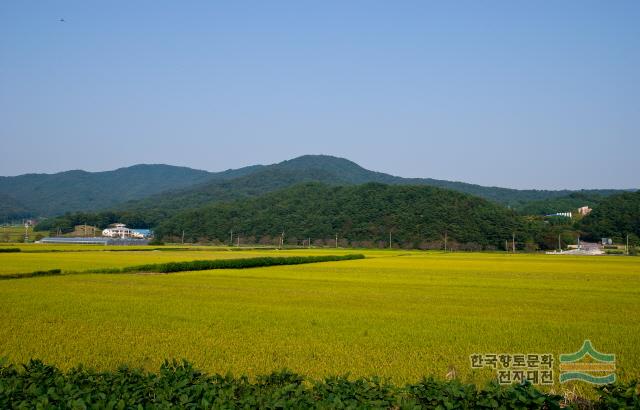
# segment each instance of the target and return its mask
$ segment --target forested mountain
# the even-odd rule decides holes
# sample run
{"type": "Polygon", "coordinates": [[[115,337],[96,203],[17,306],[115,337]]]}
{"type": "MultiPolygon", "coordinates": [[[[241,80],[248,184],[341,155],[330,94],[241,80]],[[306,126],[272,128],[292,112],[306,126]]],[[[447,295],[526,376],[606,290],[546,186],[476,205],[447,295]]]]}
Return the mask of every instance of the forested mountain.
{"type": "Polygon", "coordinates": [[[635,191],[614,195],[604,199],[590,214],[581,220],[579,226],[583,233],[586,239],[597,241],[604,237],[612,238],[617,242],[623,242],[629,233],[631,242],[635,244],[640,243],[640,191],[635,191]]]}
{"type": "Polygon", "coordinates": [[[185,209],[196,208],[214,202],[224,202],[238,199],[254,197],[286,187],[292,186],[304,182],[320,182],[328,184],[347,184],[347,182],[338,180],[332,172],[321,169],[311,169],[293,170],[269,166],[252,173],[232,179],[222,180],[214,180],[207,183],[184,189],[165,192],[136,201],[131,201],[120,208],[130,212],[137,212],[150,215],[154,223],[165,217],[185,209]]]}
{"type": "Polygon", "coordinates": [[[137,165],[131,167],[103,172],[89,172],[77,170],[51,174],[29,174],[13,177],[0,177],[0,192],[3,196],[0,200],[3,208],[10,199],[21,204],[27,212],[39,216],[51,216],[73,211],[105,209],[130,200],[141,198],[166,190],[196,184],[212,177],[208,172],[188,168],[163,165],[137,165]]]}
{"type": "Polygon", "coordinates": [[[393,244],[411,247],[428,247],[430,242],[442,241],[446,233],[451,245],[456,242],[476,247],[497,247],[518,228],[519,223],[513,212],[483,199],[448,190],[423,186],[398,186],[373,183],[354,186],[331,186],[315,183],[307,183],[268,194],[258,198],[216,204],[193,210],[182,212],[163,222],[155,230],[160,238],[174,239],[180,237],[183,231],[187,240],[214,240],[229,243],[231,230],[249,243],[273,243],[284,230],[286,243],[298,243],[306,238],[332,243],[337,233],[339,239],[357,246],[387,246],[390,232],[393,244]]]}
{"type": "Polygon", "coordinates": [[[494,187],[486,187],[478,185],[427,178],[405,178],[368,170],[349,160],[325,155],[306,155],[294,159],[253,169],[242,177],[225,181],[214,180],[178,191],[160,193],[152,198],[127,204],[120,209],[132,210],[149,209],[151,207],[161,209],[183,209],[187,207],[194,208],[212,202],[254,196],[299,183],[311,181],[337,185],[363,184],[373,182],[396,185],[422,185],[433,186],[471,194],[517,209],[531,201],[564,197],[575,192],[588,196],[599,195],[609,195],[622,191],[616,190],[585,190],[579,191],[561,190],[557,191],[543,190],[522,190],[494,187]]]}
{"type": "MultiPolygon", "coordinates": [[[[404,178],[367,170],[349,160],[325,155],[307,155],[273,165],[248,167],[220,174],[213,174],[206,182],[180,189],[171,190],[117,206],[113,210],[116,214],[126,215],[130,222],[134,220],[152,226],[181,210],[197,208],[212,203],[254,197],[283,188],[306,182],[319,182],[332,185],[353,185],[373,182],[396,185],[421,185],[434,186],[472,194],[516,209],[532,200],[564,197],[573,191],[547,191],[506,189],[432,179],[404,178]]],[[[609,190],[578,191],[584,195],[606,195],[621,191],[609,190]]]]}
{"type": "Polygon", "coordinates": [[[28,218],[33,214],[21,203],[17,200],[3,193],[0,193],[0,223],[4,223],[11,220],[17,219],[28,218]]]}
{"type": "MultiPolygon", "coordinates": [[[[161,221],[185,209],[194,209],[208,204],[254,197],[283,188],[306,182],[319,182],[331,185],[354,185],[373,182],[395,185],[421,185],[434,186],[472,194],[517,209],[531,201],[565,197],[574,191],[518,190],[431,179],[404,178],[367,170],[349,160],[325,155],[308,155],[268,166],[258,165],[216,173],[163,165],[140,165],[108,172],[94,173],[74,171],[51,175],[37,174],[0,178],[0,191],[24,204],[28,211],[38,216],[47,216],[76,211],[93,211],[104,210],[101,214],[92,216],[103,218],[107,214],[147,226],[155,226],[161,221]]],[[[576,191],[588,196],[607,195],[621,191],[609,190],[576,191]]],[[[87,218],[86,214],[72,218],[87,218]]],[[[63,222],[49,221],[49,225],[63,222]]]]}
{"type": "Polygon", "coordinates": [[[564,197],[574,193],[580,193],[587,196],[600,195],[605,196],[622,192],[621,190],[607,189],[577,190],[523,190],[495,187],[490,187],[454,181],[440,180],[429,178],[405,178],[368,170],[349,160],[325,155],[306,155],[271,166],[287,170],[296,171],[312,169],[322,169],[334,174],[334,184],[360,184],[371,182],[399,185],[422,185],[433,186],[470,194],[486,199],[517,209],[522,205],[532,201],[564,197]]]}

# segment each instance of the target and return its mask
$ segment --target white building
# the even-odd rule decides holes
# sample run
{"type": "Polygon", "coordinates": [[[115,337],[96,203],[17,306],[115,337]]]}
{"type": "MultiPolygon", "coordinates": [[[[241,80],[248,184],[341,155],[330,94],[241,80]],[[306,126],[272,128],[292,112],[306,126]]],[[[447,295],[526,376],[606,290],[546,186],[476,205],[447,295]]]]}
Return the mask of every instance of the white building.
{"type": "Polygon", "coordinates": [[[546,215],[548,217],[560,216],[570,218],[572,218],[572,212],[559,212],[557,213],[546,215]]]}
{"type": "Polygon", "coordinates": [[[106,237],[115,238],[131,238],[144,239],[146,234],[133,229],[127,228],[125,224],[120,224],[118,223],[109,228],[104,229],[102,232],[102,236],[106,237]]]}
{"type": "Polygon", "coordinates": [[[589,214],[592,210],[591,208],[587,206],[583,206],[583,207],[578,208],[578,213],[583,216],[585,216],[589,214]]]}

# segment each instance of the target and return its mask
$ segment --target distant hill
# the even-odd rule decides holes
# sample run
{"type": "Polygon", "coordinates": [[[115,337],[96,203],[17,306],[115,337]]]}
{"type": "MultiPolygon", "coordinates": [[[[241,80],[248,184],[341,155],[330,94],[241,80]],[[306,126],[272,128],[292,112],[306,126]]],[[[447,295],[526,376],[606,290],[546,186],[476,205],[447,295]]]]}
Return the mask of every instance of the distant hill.
{"type": "Polygon", "coordinates": [[[27,218],[33,215],[24,205],[14,198],[10,196],[0,192],[0,224],[11,221],[17,219],[27,218]]]}
{"type": "MultiPolygon", "coordinates": [[[[210,204],[254,197],[305,182],[319,182],[329,185],[355,185],[373,182],[394,185],[422,185],[438,187],[475,195],[517,210],[529,202],[565,197],[577,192],[587,196],[608,195],[622,191],[610,190],[563,191],[523,190],[481,186],[466,183],[417,178],[404,178],[367,170],[350,160],[324,155],[307,155],[267,166],[258,165],[216,173],[183,169],[188,176],[181,180],[161,179],[163,184],[173,181],[173,186],[163,189],[158,185],[144,191],[135,191],[133,195],[124,195],[88,202],[95,194],[88,194],[89,189],[80,187],[73,191],[77,200],[70,205],[70,200],[40,214],[49,215],[65,211],[110,210],[99,215],[76,215],[64,220],[50,220],[42,228],[54,226],[70,228],[86,219],[94,220],[98,222],[116,219],[134,226],[155,226],[163,220],[184,210],[197,208],[210,204]],[[125,203],[125,199],[134,199],[125,203]]],[[[45,210],[38,208],[36,212],[45,210]]]]}
{"type": "Polygon", "coordinates": [[[331,243],[336,232],[340,239],[363,246],[387,246],[390,232],[393,244],[410,247],[428,247],[430,242],[442,241],[446,232],[451,245],[455,242],[471,244],[477,248],[484,246],[500,246],[518,227],[519,222],[512,212],[503,207],[474,196],[428,186],[398,186],[375,183],[353,186],[332,186],[315,183],[307,183],[270,193],[257,198],[217,204],[181,212],[159,224],[156,230],[158,236],[170,239],[180,237],[183,231],[187,240],[215,240],[228,243],[231,229],[249,242],[271,243],[284,231],[288,242],[298,243],[307,238],[331,243]]]}
{"type": "Polygon", "coordinates": [[[631,243],[636,244],[640,244],[640,191],[635,192],[628,192],[611,196],[602,200],[600,204],[587,216],[580,221],[579,227],[583,232],[584,237],[589,240],[599,241],[602,237],[612,238],[619,242],[626,240],[626,235],[629,234],[631,243]]]}
{"type": "Polygon", "coordinates": [[[251,198],[283,188],[306,182],[318,182],[335,185],[347,185],[351,183],[336,176],[334,172],[319,168],[312,168],[296,170],[278,166],[266,166],[256,171],[236,178],[220,180],[216,179],[200,184],[186,188],[164,192],[139,200],[124,204],[117,209],[128,212],[138,212],[147,215],[152,215],[153,223],[182,210],[196,208],[210,203],[225,202],[245,198],[251,198]]]}
{"type": "Polygon", "coordinates": [[[196,184],[212,177],[209,172],[182,167],[163,165],[137,165],[131,167],[103,172],[69,171],[53,174],[29,174],[13,177],[0,177],[0,206],[4,208],[10,200],[20,204],[26,212],[39,216],[47,216],[58,215],[66,212],[105,209],[130,200],[141,198],[163,191],[196,184]]]}
{"type": "Polygon", "coordinates": [[[306,155],[270,166],[277,168],[293,171],[297,171],[313,169],[321,169],[332,173],[336,183],[360,184],[370,182],[376,182],[385,184],[414,185],[425,185],[448,189],[478,196],[513,208],[517,208],[522,205],[531,201],[563,197],[575,193],[582,193],[588,195],[609,195],[621,192],[623,190],[605,189],[579,190],[524,190],[496,187],[490,187],[454,181],[440,180],[429,178],[405,178],[368,170],[349,160],[325,155],[306,155]]]}
{"type": "Polygon", "coordinates": [[[471,184],[425,178],[404,178],[368,170],[349,160],[325,155],[307,155],[272,165],[256,167],[249,169],[243,168],[235,171],[243,174],[235,178],[215,179],[182,189],[163,192],[141,200],[127,203],[117,209],[125,211],[142,211],[156,215],[155,221],[173,214],[178,210],[197,208],[206,204],[253,197],[282,188],[305,182],[319,182],[332,185],[354,185],[372,182],[395,185],[422,185],[439,187],[478,196],[517,210],[529,202],[564,197],[574,193],[579,193],[585,196],[605,196],[622,191],[617,190],[585,190],[579,191],[561,190],[557,191],[543,190],[522,190],[494,187],[487,187],[471,184]]]}

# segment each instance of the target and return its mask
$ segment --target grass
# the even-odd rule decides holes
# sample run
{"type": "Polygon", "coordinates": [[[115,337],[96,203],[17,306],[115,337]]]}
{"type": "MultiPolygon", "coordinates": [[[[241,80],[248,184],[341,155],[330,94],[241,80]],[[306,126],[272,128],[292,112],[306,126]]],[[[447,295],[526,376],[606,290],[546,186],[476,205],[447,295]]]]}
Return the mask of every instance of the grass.
{"type": "MultiPolygon", "coordinates": [[[[105,370],[123,363],[155,370],[165,358],[186,358],[209,372],[231,372],[253,376],[285,367],[313,377],[349,373],[355,376],[377,375],[390,377],[396,383],[413,382],[428,374],[443,378],[453,367],[463,380],[482,384],[493,375],[490,371],[471,371],[468,356],[473,353],[552,353],[557,355],[576,351],[589,338],[600,352],[617,354],[617,375],[622,379],[640,378],[640,321],[640,258],[602,257],[366,251],[367,259],[294,266],[280,266],[242,270],[221,270],[146,276],[133,274],[118,275],[88,274],[0,281],[0,354],[17,363],[36,357],[67,369],[79,363],[105,370]]],[[[13,270],[86,269],[93,263],[94,267],[123,266],[151,262],[202,259],[205,252],[97,252],[21,253],[0,255],[0,269],[8,273],[13,270]]],[[[213,251],[205,258],[247,255],[336,254],[335,250],[315,251],[261,251],[241,252],[213,251]]]]}

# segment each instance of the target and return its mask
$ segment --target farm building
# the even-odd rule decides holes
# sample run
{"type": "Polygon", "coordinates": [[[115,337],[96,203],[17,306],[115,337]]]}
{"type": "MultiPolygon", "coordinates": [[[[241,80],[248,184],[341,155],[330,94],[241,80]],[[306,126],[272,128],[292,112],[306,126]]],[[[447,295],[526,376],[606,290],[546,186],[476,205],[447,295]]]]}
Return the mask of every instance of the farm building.
{"type": "Polygon", "coordinates": [[[142,239],[149,238],[152,234],[151,230],[145,229],[135,229],[127,228],[125,224],[115,224],[111,227],[107,228],[102,231],[102,236],[112,238],[131,238],[142,239]]]}

